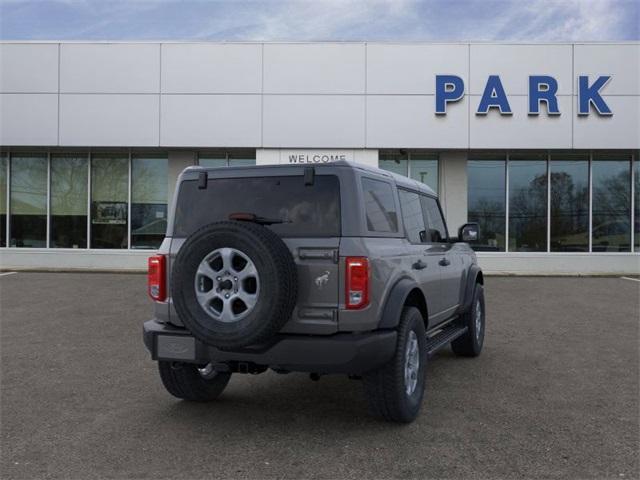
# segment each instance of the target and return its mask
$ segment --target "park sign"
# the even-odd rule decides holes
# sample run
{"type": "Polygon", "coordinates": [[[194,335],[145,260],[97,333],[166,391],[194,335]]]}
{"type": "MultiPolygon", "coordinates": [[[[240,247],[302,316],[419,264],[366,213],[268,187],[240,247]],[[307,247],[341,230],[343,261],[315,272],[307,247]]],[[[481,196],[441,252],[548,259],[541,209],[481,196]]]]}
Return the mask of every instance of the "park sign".
{"type": "MultiPolygon", "coordinates": [[[[545,103],[547,115],[554,116],[561,115],[557,98],[558,82],[554,77],[546,75],[530,75],[529,79],[528,98],[528,115],[535,116],[540,115],[540,105],[545,103]]],[[[602,97],[600,92],[611,79],[611,75],[600,75],[593,81],[586,75],[578,76],[577,112],[578,116],[586,116],[590,114],[592,106],[600,116],[611,116],[614,114],[602,97]]],[[[504,88],[499,75],[489,75],[475,114],[479,116],[486,115],[494,108],[502,115],[512,115],[512,111],[504,88]]],[[[457,102],[463,98],[465,91],[464,81],[461,77],[454,75],[436,75],[435,110],[435,115],[447,115],[447,104],[457,102]]]]}

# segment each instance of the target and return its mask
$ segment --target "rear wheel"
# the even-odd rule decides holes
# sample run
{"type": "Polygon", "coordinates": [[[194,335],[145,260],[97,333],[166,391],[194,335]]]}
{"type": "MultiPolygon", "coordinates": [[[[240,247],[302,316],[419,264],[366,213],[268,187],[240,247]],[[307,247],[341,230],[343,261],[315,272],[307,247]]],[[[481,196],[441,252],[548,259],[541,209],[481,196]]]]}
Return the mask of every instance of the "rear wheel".
{"type": "Polygon", "coordinates": [[[365,390],[370,409],[374,415],[389,421],[408,423],[414,420],[419,412],[423,398],[426,378],[425,373],[427,357],[426,352],[426,335],[423,317],[419,310],[414,307],[405,307],[402,312],[400,323],[398,327],[398,337],[395,355],[386,365],[379,369],[368,373],[363,376],[365,390]]]}
{"type": "Polygon", "coordinates": [[[466,333],[451,343],[452,350],[456,355],[470,357],[474,357],[479,356],[482,350],[485,332],[485,307],[483,286],[480,283],[475,285],[471,307],[461,318],[461,325],[468,328],[466,333]]]}
{"type": "Polygon", "coordinates": [[[215,400],[222,393],[230,379],[231,373],[216,372],[211,364],[200,367],[196,365],[184,363],[163,361],[158,361],[159,371],[162,382],[167,391],[174,396],[185,400],[203,402],[215,400]]]}

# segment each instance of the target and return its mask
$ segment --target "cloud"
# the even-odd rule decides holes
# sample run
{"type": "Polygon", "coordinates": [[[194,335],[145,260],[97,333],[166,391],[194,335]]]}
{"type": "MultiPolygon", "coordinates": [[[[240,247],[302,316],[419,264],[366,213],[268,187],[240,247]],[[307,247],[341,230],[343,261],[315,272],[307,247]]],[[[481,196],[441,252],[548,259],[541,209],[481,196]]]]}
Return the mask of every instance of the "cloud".
{"type": "Polygon", "coordinates": [[[4,39],[44,39],[133,40],[150,39],[163,40],[332,41],[354,40],[409,41],[558,41],[639,40],[640,4],[637,0],[317,0],[286,0],[282,1],[256,0],[135,0],[131,1],[67,0],[0,0],[0,37],[4,39]]]}

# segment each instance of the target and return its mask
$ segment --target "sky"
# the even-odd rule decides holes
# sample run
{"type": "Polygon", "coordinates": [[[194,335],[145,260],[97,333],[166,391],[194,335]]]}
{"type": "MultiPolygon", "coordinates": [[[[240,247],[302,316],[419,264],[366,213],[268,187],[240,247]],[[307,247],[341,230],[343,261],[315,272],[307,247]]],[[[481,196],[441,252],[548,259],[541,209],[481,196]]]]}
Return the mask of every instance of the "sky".
{"type": "Polygon", "coordinates": [[[534,41],[615,41],[640,39],[640,0],[336,0],[256,0],[252,1],[210,0],[0,0],[0,40],[108,40],[241,41],[534,41]]]}

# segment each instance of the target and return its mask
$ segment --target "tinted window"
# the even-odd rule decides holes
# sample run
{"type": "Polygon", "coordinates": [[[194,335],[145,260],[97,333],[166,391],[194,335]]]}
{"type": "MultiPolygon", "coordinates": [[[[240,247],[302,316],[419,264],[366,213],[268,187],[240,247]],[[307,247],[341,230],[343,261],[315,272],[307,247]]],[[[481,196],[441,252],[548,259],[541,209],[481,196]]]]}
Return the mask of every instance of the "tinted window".
{"type": "Polygon", "coordinates": [[[17,247],[46,247],[47,190],[47,157],[38,155],[11,156],[11,177],[10,182],[11,190],[10,209],[11,218],[10,233],[11,237],[10,246],[17,247]]]}
{"type": "Polygon", "coordinates": [[[631,230],[630,219],[631,180],[630,175],[630,159],[624,155],[608,157],[603,155],[594,158],[592,165],[592,188],[593,194],[592,217],[592,248],[594,252],[609,251],[630,251],[631,230]]]}
{"type": "Polygon", "coordinates": [[[448,237],[445,223],[437,202],[434,198],[420,195],[423,212],[427,226],[427,241],[432,242],[445,242],[448,237]]]}
{"type": "Polygon", "coordinates": [[[589,214],[588,159],[585,154],[583,159],[579,154],[572,155],[552,156],[550,167],[551,190],[550,195],[550,229],[551,251],[588,251],[589,245],[588,234],[589,214]]]}
{"type": "Polygon", "coordinates": [[[488,160],[469,160],[467,165],[468,183],[468,222],[478,222],[480,229],[480,240],[472,244],[472,249],[484,251],[505,251],[506,199],[506,175],[505,160],[488,160]]]}
{"type": "Polygon", "coordinates": [[[404,226],[407,238],[413,243],[421,243],[425,241],[425,224],[419,195],[415,193],[403,190],[399,190],[399,195],[404,226]]]}
{"type": "Polygon", "coordinates": [[[181,184],[175,220],[174,232],[175,236],[186,236],[205,225],[216,221],[227,220],[232,213],[250,213],[260,217],[284,221],[267,227],[282,237],[297,237],[302,236],[319,237],[340,236],[340,212],[339,183],[336,176],[316,175],[313,185],[304,185],[303,176],[209,179],[207,189],[198,189],[197,181],[186,181],[181,184]]]}
{"type": "Polygon", "coordinates": [[[362,178],[362,183],[365,207],[365,211],[368,230],[375,232],[397,232],[397,215],[391,185],[385,182],[366,178],[362,178]]]}
{"type": "Polygon", "coordinates": [[[152,156],[148,157],[136,157],[132,158],[131,173],[131,248],[142,248],[153,249],[159,247],[165,235],[166,227],[168,188],[168,161],[166,157],[160,156],[152,156]]]}
{"type": "Polygon", "coordinates": [[[62,248],[87,248],[87,226],[88,164],[87,155],[77,155],[56,155],[51,158],[50,177],[51,182],[50,211],[50,246],[62,248]]]}
{"type": "Polygon", "coordinates": [[[7,204],[6,200],[7,188],[7,171],[8,159],[6,155],[0,155],[0,247],[6,247],[6,228],[7,204]]]}
{"type": "Polygon", "coordinates": [[[111,248],[118,249],[127,247],[128,197],[129,169],[129,159],[124,156],[94,155],[91,160],[91,248],[111,248]]]}
{"type": "Polygon", "coordinates": [[[635,238],[634,236],[635,250],[636,252],[640,251],[640,160],[636,154],[636,158],[634,162],[634,203],[635,209],[634,218],[635,238]]]}
{"type": "MultiPolygon", "coordinates": [[[[547,251],[547,164],[546,159],[528,160],[536,157],[535,153],[530,156],[515,159],[509,163],[509,251],[547,251]]],[[[547,156],[540,155],[539,159],[547,156]]]]}

